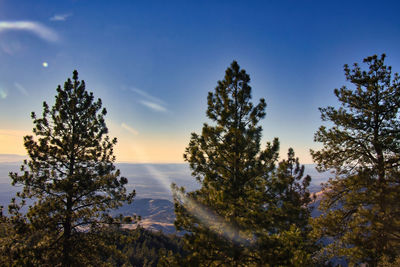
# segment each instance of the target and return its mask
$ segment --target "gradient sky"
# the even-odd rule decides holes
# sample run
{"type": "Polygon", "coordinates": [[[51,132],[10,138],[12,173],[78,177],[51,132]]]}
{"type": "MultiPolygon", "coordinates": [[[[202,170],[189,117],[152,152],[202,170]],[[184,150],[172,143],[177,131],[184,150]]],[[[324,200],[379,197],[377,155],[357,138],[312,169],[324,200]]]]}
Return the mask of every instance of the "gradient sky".
{"type": "Polygon", "coordinates": [[[313,135],[321,123],[318,107],[337,104],[332,90],[345,84],[343,65],[361,61],[365,57],[375,54],[387,53],[387,65],[392,65],[395,72],[400,72],[400,20],[398,14],[400,2],[396,1],[157,1],[101,1],[79,0],[62,1],[0,0],[0,154],[25,154],[22,136],[31,133],[33,125],[30,116],[31,111],[41,114],[43,101],[53,104],[56,86],[61,84],[77,70],[95,96],[101,98],[108,111],[106,122],[110,129],[110,135],[118,138],[119,142],[116,148],[117,161],[170,163],[183,161],[182,155],[192,132],[200,132],[203,122],[207,121],[205,114],[207,92],[214,89],[218,80],[223,79],[225,70],[234,59],[250,74],[254,103],[263,96],[267,103],[267,116],[262,122],[264,143],[279,136],[283,155],[291,145],[303,163],[312,163],[308,149],[321,147],[313,142],[313,135]]]}

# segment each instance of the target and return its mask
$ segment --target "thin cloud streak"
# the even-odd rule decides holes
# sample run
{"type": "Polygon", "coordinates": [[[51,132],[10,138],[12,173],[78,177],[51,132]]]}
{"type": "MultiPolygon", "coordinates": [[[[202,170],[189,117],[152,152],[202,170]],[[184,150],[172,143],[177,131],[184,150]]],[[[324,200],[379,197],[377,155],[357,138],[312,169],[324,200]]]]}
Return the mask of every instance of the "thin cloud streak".
{"type": "Polygon", "coordinates": [[[142,100],[141,99],[140,103],[145,106],[155,111],[160,112],[166,112],[167,110],[167,109],[159,104],[153,102],[142,100]]]}
{"type": "Polygon", "coordinates": [[[129,90],[137,94],[143,98],[145,99],[140,100],[139,103],[152,110],[158,112],[165,112],[169,111],[164,107],[165,103],[160,99],[151,95],[144,91],[136,88],[129,88],[129,90]]]}
{"type": "Polygon", "coordinates": [[[161,104],[165,103],[162,100],[149,94],[146,92],[136,88],[130,88],[131,91],[147,99],[153,101],[151,102],[156,102],[161,104]]]}
{"type": "Polygon", "coordinates": [[[29,21],[13,21],[15,22],[7,21],[0,21],[0,34],[1,32],[12,31],[27,31],[32,33],[44,40],[51,42],[55,42],[59,40],[59,38],[56,32],[55,32],[51,29],[37,22],[29,21]]]}
{"type": "Polygon", "coordinates": [[[15,81],[14,85],[23,95],[28,96],[29,96],[29,94],[27,90],[20,84],[16,82],[15,81]]]}
{"type": "Polygon", "coordinates": [[[138,135],[139,133],[137,130],[124,123],[123,124],[122,122],[121,127],[129,132],[134,135],[138,135]]]}
{"type": "Polygon", "coordinates": [[[51,21],[66,21],[68,17],[72,16],[72,14],[71,13],[67,13],[65,14],[56,14],[49,19],[51,21]]]}

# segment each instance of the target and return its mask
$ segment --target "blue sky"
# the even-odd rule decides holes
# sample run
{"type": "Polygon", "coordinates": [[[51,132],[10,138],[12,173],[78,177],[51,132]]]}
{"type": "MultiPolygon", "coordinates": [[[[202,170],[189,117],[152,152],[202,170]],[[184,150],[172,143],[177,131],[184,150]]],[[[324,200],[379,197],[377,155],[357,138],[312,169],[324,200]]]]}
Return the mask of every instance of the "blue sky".
{"type": "Polygon", "coordinates": [[[332,90],[346,84],[342,65],[361,61],[365,57],[375,54],[387,53],[387,65],[392,65],[395,72],[400,72],[400,21],[397,16],[400,5],[397,1],[93,1],[86,0],[54,1],[32,1],[0,0],[0,154],[24,154],[22,136],[31,132],[32,126],[30,111],[41,112],[41,103],[45,100],[52,104],[57,85],[62,84],[77,68],[81,78],[86,81],[88,89],[101,98],[108,111],[107,120],[111,135],[119,139],[116,151],[118,161],[139,162],[183,162],[182,155],[192,132],[200,132],[205,116],[207,92],[213,90],[219,80],[223,78],[225,70],[234,59],[250,74],[254,103],[263,96],[267,103],[267,116],[261,123],[264,130],[264,143],[276,136],[281,139],[282,155],[291,145],[303,163],[312,163],[308,149],[320,147],[313,140],[313,135],[321,123],[318,107],[337,104],[332,90]]]}

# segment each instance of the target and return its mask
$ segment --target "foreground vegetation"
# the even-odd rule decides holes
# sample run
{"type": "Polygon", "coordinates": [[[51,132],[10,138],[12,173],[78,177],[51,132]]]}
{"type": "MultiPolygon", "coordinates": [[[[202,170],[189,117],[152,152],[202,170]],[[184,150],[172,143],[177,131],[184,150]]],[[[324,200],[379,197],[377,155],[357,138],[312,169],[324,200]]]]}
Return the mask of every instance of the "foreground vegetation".
{"type": "Polygon", "coordinates": [[[115,246],[116,253],[102,256],[102,259],[105,265],[114,266],[136,266],[155,267],[160,265],[163,259],[169,255],[185,255],[182,248],[182,242],[180,236],[174,235],[167,235],[160,232],[154,232],[146,230],[140,227],[139,227],[134,230],[114,229],[108,232],[107,242],[109,246],[115,246]]]}
{"type": "Polygon", "coordinates": [[[321,203],[322,216],[314,219],[310,217],[310,204],[313,200],[308,190],[311,178],[306,175],[293,150],[289,149],[287,159],[278,161],[279,142],[277,137],[261,149],[262,128],[258,123],[266,115],[264,98],[254,105],[251,99],[250,76],[234,61],[226,71],[224,78],[208,96],[207,115],[211,122],[204,124],[201,134],[193,133],[184,155],[201,187],[192,193],[173,185],[176,218],[175,225],[182,237],[152,233],[139,228],[133,231],[120,229],[122,223],[136,223],[136,217],[111,217],[108,212],[132,200],[135,194],[126,190],[127,181],[114,166],[113,147],[117,141],[108,137],[101,100],[94,101],[93,93],[87,93],[84,81],[79,81],[77,71],[57,92],[55,104],[51,109],[44,102],[42,118],[33,113],[34,136],[25,136],[24,141],[30,160],[25,162],[20,173],[10,173],[13,184],[23,187],[9,206],[9,216],[0,216],[0,263],[5,266],[300,266],[321,266],[334,264],[339,258],[351,265],[394,266],[400,261],[400,189],[399,179],[400,147],[400,87],[398,74],[392,75],[391,67],[385,66],[383,55],[363,59],[369,69],[363,71],[357,63],[352,68],[345,64],[345,77],[355,88],[334,89],[341,107],[320,108],[322,119],[330,126],[322,126],[315,135],[315,141],[322,143],[322,149],[311,153],[320,170],[334,170],[334,176],[324,186],[321,203]],[[26,212],[22,212],[26,199],[34,200],[26,212]]]}

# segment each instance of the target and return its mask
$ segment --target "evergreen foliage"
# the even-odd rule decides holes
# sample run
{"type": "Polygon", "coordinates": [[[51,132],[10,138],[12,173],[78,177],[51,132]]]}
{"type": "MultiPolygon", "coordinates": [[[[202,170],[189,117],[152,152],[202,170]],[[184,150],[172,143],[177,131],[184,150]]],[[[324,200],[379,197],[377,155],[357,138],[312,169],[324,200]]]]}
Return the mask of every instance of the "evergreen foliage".
{"type": "Polygon", "coordinates": [[[316,237],[331,237],[333,242],[322,250],[321,255],[329,255],[333,257],[340,257],[345,256],[351,264],[367,263],[371,266],[375,266],[384,259],[386,263],[392,262],[399,256],[400,246],[400,207],[399,203],[400,195],[399,165],[400,161],[400,122],[399,118],[400,96],[399,74],[392,75],[391,67],[384,64],[385,54],[380,57],[375,55],[364,59],[364,63],[368,66],[368,70],[362,70],[356,62],[352,68],[347,65],[343,66],[347,80],[354,85],[355,89],[349,89],[345,86],[334,91],[341,105],[337,108],[333,107],[320,108],[322,120],[333,123],[332,127],[321,126],[315,135],[315,141],[323,143],[323,149],[311,153],[320,170],[334,170],[336,176],[325,185],[321,208],[324,213],[313,222],[316,237]]]}
{"type": "Polygon", "coordinates": [[[104,261],[109,263],[113,266],[132,266],[155,267],[161,264],[161,259],[170,254],[182,254],[181,237],[174,235],[166,235],[161,232],[154,232],[146,230],[140,227],[133,230],[117,229],[108,232],[109,237],[107,241],[109,245],[116,245],[119,254],[114,255],[110,257],[103,257],[104,261]]]}
{"type": "Polygon", "coordinates": [[[11,217],[3,219],[2,227],[11,234],[1,238],[3,263],[9,262],[16,265],[37,266],[99,266],[103,264],[99,255],[113,251],[113,247],[107,246],[102,238],[102,229],[108,225],[120,222],[120,218],[115,219],[108,215],[109,211],[120,206],[125,202],[131,202],[136,192],[128,193],[126,187],[127,181],[114,166],[113,147],[116,143],[116,139],[110,139],[107,135],[108,131],[104,119],[106,112],[100,99],[95,102],[93,94],[86,91],[84,80],[79,82],[78,71],[73,71],[73,78],[66,81],[63,88],[58,86],[54,105],[51,109],[45,101],[43,105],[43,113],[40,119],[32,112],[32,117],[34,125],[33,136],[25,136],[24,141],[30,160],[23,163],[20,173],[11,173],[12,185],[22,186],[22,191],[16,195],[23,200],[30,198],[33,202],[24,216],[20,211],[21,205],[14,199],[9,208],[11,217]]]}
{"type": "Polygon", "coordinates": [[[215,92],[209,92],[207,115],[214,125],[204,124],[201,135],[193,133],[189,144],[184,155],[185,160],[189,162],[193,175],[202,186],[199,190],[186,193],[184,188],[177,188],[174,184],[175,197],[176,228],[187,232],[183,239],[188,256],[171,258],[168,265],[193,266],[265,266],[288,265],[306,266],[311,260],[312,242],[308,242],[307,235],[308,231],[307,222],[310,214],[307,205],[311,200],[307,189],[310,182],[310,177],[303,177],[304,168],[300,166],[291,149],[289,153],[289,159],[277,165],[279,144],[278,139],[274,139],[272,143],[268,143],[264,150],[260,149],[262,130],[258,123],[265,115],[265,102],[263,98],[256,106],[251,101],[250,76],[234,61],[226,71],[224,80],[218,82],[215,92]]]}

